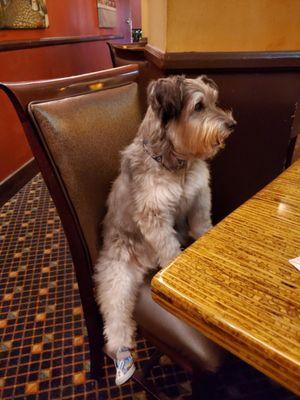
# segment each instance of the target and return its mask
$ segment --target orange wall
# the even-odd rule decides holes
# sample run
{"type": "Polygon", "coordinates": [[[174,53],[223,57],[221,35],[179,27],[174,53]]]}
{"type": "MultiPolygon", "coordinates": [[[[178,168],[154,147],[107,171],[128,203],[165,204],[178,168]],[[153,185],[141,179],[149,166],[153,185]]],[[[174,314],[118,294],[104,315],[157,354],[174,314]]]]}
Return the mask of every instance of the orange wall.
{"type": "Polygon", "coordinates": [[[167,37],[167,24],[169,23],[168,16],[168,0],[141,0],[142,16],[142,24],[143,36],[148,38],[148,43],[153,47],[157,48],[162,51],[166,51],[167,37]]]}
{"type": "Polygon", "coordinates": [[[131,16],[132,18],[133,28],[141,28],[142,24],[141,23],[141,0],[130,0],[130,6],[132,15],[131,16]]]}
{"type": "Polygon", "coordinates": [[[212,0],[142,0],[142,23],[143,35],[148,38],[148,44],[159,49],[164,52],[189,52],[196,51],[200,52],[235,51],[265,51],[300,50],[300,0],[228,0],[224,1],[212,0]]]}
{"type": "MultiPolygon", "coordinates": [[[[84,43],[5,52],[0,52],[0,81],[13,81],[54,78],[109,68],[111,64],[109,53],[105,42],[91,42],[84,43]]],[[[0,31],[0,41],[29,39],[47,37],[76,36],[117,34],[121,34],[129,39],[129,28],[124,19],[130,15],[129,0],[117,0],[118,22],[116,29],[99,29],[97,13],[96,0],[48,0],[47,3],[50,25],[48,29],[40,30],[6,30],[0,31]]],[[[30,159],[32,155],[27,143],[24,133],[15,113],[4,94],[0,92],[0,182],[30,159]]]]}
{"type": "Polygon", "coordinates": [[[233,0],[222,1],[218,0],[208,0],[204,1],[194,0],[168,0],[167,43],[166,50],[170,52],[193,51],[255,51],[300,50],[300,0],[253,0],[249,1],[233,0]]]}

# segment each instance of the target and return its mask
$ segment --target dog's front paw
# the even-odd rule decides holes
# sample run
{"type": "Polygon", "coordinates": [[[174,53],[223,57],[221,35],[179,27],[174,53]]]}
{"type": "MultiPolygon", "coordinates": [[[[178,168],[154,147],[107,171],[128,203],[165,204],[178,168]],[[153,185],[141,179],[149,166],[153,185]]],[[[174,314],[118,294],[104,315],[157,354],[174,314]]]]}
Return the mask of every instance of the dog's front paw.
{"type": "Polygon", "coordinates": [[[162,268],[164,268],[173,260],[182,252],[181,249],[180,249],[175,252],[174,252],[172,256],[165,257],[161,257],[160,262],[161,269],[162,268]]]}
{"type": "Polygon", "coordinates": [[[212,226],[211,222],[207,222],[207,223],[199,225],[200,226],[195,227],[189,231],[189,236],[195,240],[196,240],[202,236],[210,230],[214,226],[212,226]]]}

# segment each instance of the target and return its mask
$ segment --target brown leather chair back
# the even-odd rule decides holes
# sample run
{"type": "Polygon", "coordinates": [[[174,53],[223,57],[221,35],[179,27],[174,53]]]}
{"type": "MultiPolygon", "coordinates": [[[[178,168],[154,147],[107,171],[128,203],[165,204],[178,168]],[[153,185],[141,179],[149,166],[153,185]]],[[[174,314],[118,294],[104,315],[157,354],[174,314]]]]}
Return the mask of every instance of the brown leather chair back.
{"type": "Polygon", "coordinates": [[[97,257],[99,250],[100,225],[104,216],[106,199],[113,181],[119,171],[120,152],[132,139],[136,134],[141,118],[139,108],[136,82],[113,88],[51,101],[30,103],[29,108],[31,116],[44,138],[58,169],[79,220],[93,263],[97,257]]]}
{"type": "MultiPolygon", "coordinates": [[[[79,75],[74,83],[74,78],[67,78],[61,81],[61,87],[56,88],[57,95],[47,92],[47,88],[53,87],[57,80],[23,84],[8,84],[7,87],[18,96],[20,91],[24,92],[28,86],[31,92],[39,90],[38,85],[42,85],[45,91],[41,99],[41,91],[25,99],[24,113],[27,106],[30,117],[34,125],[34,134],[43,145],[43,150],[50,159],[52,168],[60,181],[77,217],[93,263],[97,257],[99,246],[99,227],[105,212],[105,201],[111,185],[117,174],[119,166],[120,150],[124,148],[136,134],[141,118],[138,96],[138,88],[135,80],[137,73],[134,67],[117,68],[112,76],[105,77],[111,73],[103,71],[98,76],[92,74],[90,82],[81,83],[79,75]]],[[[41,168],[46,181],[50,172],[41,168]]],[[[39,164],[39,153],[35,155],[39,164]]],[[[50,187],[51,194],[56,196],[50,187]]]]}
{"type": "Polygon", "coordinates": [[[137,132],[141,117],[137,80],[138,73],[137,66],[133,65],[72,77],[46,81],[2,84],[0,88],[7,93],[15,107],[23,126],[35,157],[55,203],[67,236],[74,263],[91,345],[94,351],[91,357],[92,369],[99,371],[101,361],[96,353],[100,354],[103,342],[101,320],[93,295],[92,272],[99,250],[101,222],[105,213],[105,203],[112,183],[118,173],[121,150],[130,142],[137,132]]]}

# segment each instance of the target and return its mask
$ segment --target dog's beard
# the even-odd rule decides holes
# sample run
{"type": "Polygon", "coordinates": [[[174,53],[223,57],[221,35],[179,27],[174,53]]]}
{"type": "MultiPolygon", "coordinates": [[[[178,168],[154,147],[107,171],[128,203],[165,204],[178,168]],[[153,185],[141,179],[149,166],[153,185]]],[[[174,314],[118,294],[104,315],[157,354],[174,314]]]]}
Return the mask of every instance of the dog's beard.
{"type": "Polygon", "coordinates": [[[206,118],[202,123],[191,121],[185,124],[175,124],[171,127],[170,132],[171,140],[177,153],[183,155],[187,158],[192,157],[204,159],[209,159],[216,155],[219,150],[225,147],[225,141],[230,134],[229,130],[225,128],[224,122],[217,119],[213,120],[206,118]]]}

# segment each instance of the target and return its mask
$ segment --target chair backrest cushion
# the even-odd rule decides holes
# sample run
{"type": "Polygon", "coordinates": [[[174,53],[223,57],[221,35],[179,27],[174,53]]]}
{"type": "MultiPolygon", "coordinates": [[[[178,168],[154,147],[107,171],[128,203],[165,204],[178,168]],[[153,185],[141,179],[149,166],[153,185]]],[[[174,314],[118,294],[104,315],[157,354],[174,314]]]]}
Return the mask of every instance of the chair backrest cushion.
{"type": "Polygon", "coordinates": [[[120,162],[120,152],[136,135],[141,118],[141,114],[139,105],[137,83],[132,83],[119,87],[77,96],[41,103],[32,103],[29,107],[37,125],[60,175],[76,213],[93,262],[94,263],[98,255],[100,239],[101,225],[105,212],[105,203],[112,183],[118,173],[120,162]]]}

